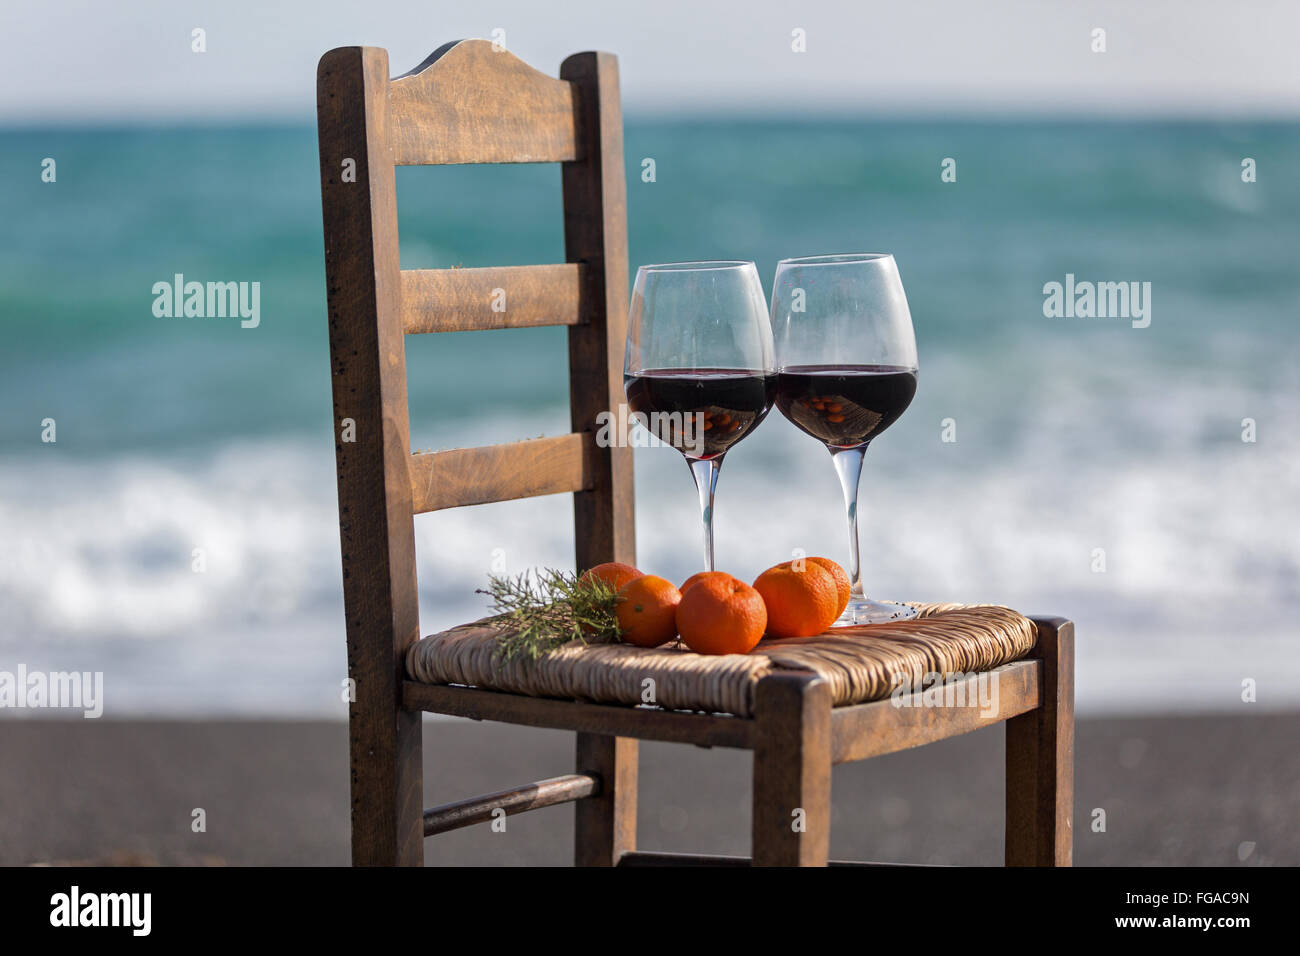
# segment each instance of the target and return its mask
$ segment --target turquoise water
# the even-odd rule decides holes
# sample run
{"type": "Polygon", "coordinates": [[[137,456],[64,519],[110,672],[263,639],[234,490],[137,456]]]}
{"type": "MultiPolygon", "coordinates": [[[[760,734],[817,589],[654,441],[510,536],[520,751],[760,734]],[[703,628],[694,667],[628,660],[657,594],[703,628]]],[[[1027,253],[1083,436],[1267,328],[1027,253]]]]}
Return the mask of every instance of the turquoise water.
{"type": "MultiPolygon", "coordinates": [[[[872,448],[864,480],[864,563],[869,591],[881,597],[993,601],[1073,616],[1080,624],[1080,704],[1086,709],[1222,709],[1238,705],[1241,679],[1257,677],[1265,705],[1300,702],[1293,619],[1300,605],[1296,546],[1300,319],[1300,126],[1178,123],[631,123],[626,134],[631,262],[751,257],[768,284],[778,257],[844,251],[893,251],[908,291],[921,357],[920,392],[910,411],[872,448]],[[1046,319],[1042,287],[1069,274],[1080,280],[1151,282],[1151,326],[1137,330],[1125,319],[1046,319]],[[1241,182],[1242,157],[1257,161],[1258,182],[1241,182]],[[940,181],[943,158],[957,160],[957,182],[940,181]],[[957,442],[941,442],[941,422],[955,420],[957,442]],[[1258,441],[1242,442],[1242,419],[1254,419],[1258,441]],[[644,157],[655,159],[656,182],[641,181],[644,157]]],[[[0,130],[5,229],[0,236],[0,533],[8,545],[0,570],[0,658],[37,667],[104,670],[109,711],[343,712],[336,690],[343,664],[316,144],[312,128],[0,130]],[[178,273],[199,281],[260,282],[261,324],[244,330],[237,319],[154,317],[152,286],[178,273]],[[57,182],[40,181],[42,158],[57,160],[57,182]],[[57,421],[57,443],[41,443],[44,418],[57,421]],[[203,550],[207,571],[191,571],[193,549],[203,550]]],[[[542,330],[425,337],[408,342],[414,448],[475,444],[567,430],[564,333],[542,330]]],[[[399,169],[398,196],[404,267],[517,264],[563,259],[557,167],[399,169]]],[[[727,459],[718,502],[719,563],[747,578],[797,548],[843,557],[836,484],[825,454],[776,415],[727,459]]],[[[504,548],[511,569],[572,560],[567,504],[552,498],[422,517],[418,522],[424,628],[447,625],[472,612],[493,549],[504,548]]],[[[670,450],[638,450],[640,556],[644,565],[679,578],[696,569],[697,541],[689,476],[670,450]]]]}

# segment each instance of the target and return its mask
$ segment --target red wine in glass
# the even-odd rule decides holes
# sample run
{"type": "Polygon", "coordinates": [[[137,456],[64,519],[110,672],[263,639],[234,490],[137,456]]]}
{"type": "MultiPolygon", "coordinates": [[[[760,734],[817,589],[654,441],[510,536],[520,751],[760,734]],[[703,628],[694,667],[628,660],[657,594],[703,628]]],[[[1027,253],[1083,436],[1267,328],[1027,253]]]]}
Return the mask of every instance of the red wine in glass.
{"type": "Polygon", "coordinates": [[[759,276],[752,260],[675,262],[639,267],[629,307],[624,370],[625,391],[634,419],[685,457],[697,490],[703,536],[705,570],[714,571],[713,524],[714,496],[725,454],[760,424],[774,402],[776,370],[771,326],[759,276]]]}
{"type": "Polygon", "coordinates": [[[776,404],[784,416],[801,430],[832,448],[853,448],[865,445],[895,422],[912,402],[917,386],[916,369],[878,365],[796,365],[783,368],[778,377],[776,404]]]}
{"type": "Polygon", "coordinates": [[[675,448],[691,460],[709,460],[721,456],[758,426],[771,408],[777,388],[777,377],[771,372],[718,368],[650,369],[625,376],[624,384],[630,410],[643,418],[642,422],[657,438],[675,448]]]}
{"type": "Polygon", "coordinates": [[[776,403],[787,420],[828,448],[842,488],[849,543],[850,598],[839,623],[862,624],[908,619],[917,615],[914,606],[866,598],[862,585],[858,532],[858,490],[865,453],[870,443],[901,416],[916,395],[918,362],[912,320],[896,262],[890,254],[854,253],[782,259],[773,282],[771,310],[779,378],[776,403]]]}

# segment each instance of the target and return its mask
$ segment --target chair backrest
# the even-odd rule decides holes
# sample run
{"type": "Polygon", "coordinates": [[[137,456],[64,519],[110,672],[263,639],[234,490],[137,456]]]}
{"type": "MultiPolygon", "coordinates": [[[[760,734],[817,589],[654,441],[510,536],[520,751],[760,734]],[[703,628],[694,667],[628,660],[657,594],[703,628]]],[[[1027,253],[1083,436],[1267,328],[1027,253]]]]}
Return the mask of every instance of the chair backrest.
{"type": "Polygon", "coordinates": [[[456,506],[563,492],[573,492],[577,567],[613,560],[634,562],[632,450],[597,446],[597,414],[614,409],[620,393],[628,291],[622,130],[616,58],[606,53],[585,52],[566,58],[556,80],[482,39],[446,44],[410,73],[389,80],[387,51],[364,47],[335,48],[321,59],[318,72],[318,119],[340,522],[350,675],[357,682],[353,716],[390,722],[405,650],[419,635],[413,515],[456,506]],[[496,446],[410,455],[404,334],[543,325],[568,325],[571,434],[496,446]],[[561,162],[566,263],[502,268],[403,270],[399,266],[395,165],[561,162]],[[494,290],[505,290],[505,311],[493,310],[494,290]]]}

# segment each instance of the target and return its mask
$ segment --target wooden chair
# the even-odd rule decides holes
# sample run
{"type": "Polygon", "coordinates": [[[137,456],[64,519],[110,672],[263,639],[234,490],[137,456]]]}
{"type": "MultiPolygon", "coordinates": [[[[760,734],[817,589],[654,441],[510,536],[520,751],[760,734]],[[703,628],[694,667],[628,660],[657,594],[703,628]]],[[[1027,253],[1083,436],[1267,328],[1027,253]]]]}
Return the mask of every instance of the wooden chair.
{"type": "MultiPolygon", "coordinates": [[[[415,682],[404,676],[405,651],[419,638],[413,515],[438,509],[554,493],[573,493],[577,568],[615,560],[634,563],[632,450],[596,446],[596,415],[619,405],[627,302],[625,178],[616,58],[606,53],[580,53],[566,59],[556,80],[482,40],[468,40],[442,47],[412,72],[390,81],[385,50],[359,47],[334,49],[321,58],[318,74],[318,117],[348,664],[356,695],[350,711],[353,864],[422,865],[424,837],[507,813],[576,800],[575,862],[580,865],[749,864],[749,860],[636,851],[637,739],[747,748],[754,752],[752,863],[759,865],[822,865],[828,861],[831,764],[877,756],[982,727],[969,709],[894,708],[889,700],[833,709],[826,682],[811,674],[783,670],[757,682],[753,718],[604,705],[415,682]],[[505,445],[414,455],[410,454],[404,334],[539,325],[568,325],[572,434],[505,445]],[[502,162],[561,162],[566,263],[479,269],[400,270],[394,166],[502,162]],[[577,731],[575,773],[427,811],[422,802],[421,716],[423,711],[577,731]],[[508,289],[508,311],[492,311],[494,289],[508,289]],[[791,827],[791,807],[804,811],[804,829],[791,827]]],[[[1039,638],[1032,658],[1009,665],[997,719],[1006,721],[1006,863],[1014,865],[1070,865],[1073,721],[1072,624],[1052,617],[1035,621],[1039,638]]]]}

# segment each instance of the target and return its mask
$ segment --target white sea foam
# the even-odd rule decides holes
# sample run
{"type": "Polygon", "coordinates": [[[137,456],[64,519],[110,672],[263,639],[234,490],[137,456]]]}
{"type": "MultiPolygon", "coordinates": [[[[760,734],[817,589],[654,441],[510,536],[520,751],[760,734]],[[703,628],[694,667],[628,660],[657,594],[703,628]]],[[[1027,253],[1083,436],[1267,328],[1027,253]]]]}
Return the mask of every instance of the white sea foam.
{"type": "MultiPolygon", "coordinates": [[[[1078,622],[1078,700],[1083,711],[1222,710],[1240,707],[1242,680],[1257,680],[1260,707],[1300,704],[1300,655],[1292,649],[1300,597],[1300,556],[1296,549],[1297,439],[1285,416],[1287,399],[1245,401],[1231,386],[1200,383],[1143,405],[1133,428],[1115,427],[1111,448],[1079,444],[1080,429],[1096,436],[1095,416],[1122,413],[1090,383],[1042,383],[1046,396],[1031,416],[1017,413],[993,427],[961,408],[956,444],[939,441],[942,400],[922,399],[868,455],[861,502],[865,578],[870,594],[890,598],[997,602],[1078,622]],[[1256,444],[1239,440],[1239,398],[1263,424],[1256,444]],[[1105,550],[1105,573],[1093,571],[1097,547],[1105,550]]],[[[345,659],[332,452],[328,444],[286,439],[234,443],[197,458],[122,457],[65,463],[52,456],[0,462],[0,524],[10,545],[0,559],[0,661],[50,669],[103,670],[107,713],[341,714],[345,659]],[[205,571],[194,571],[195,549],[201,549],[205,571]]],[[[716,525],[719,566],[747,578],[797,549],[844,559],[843,521],[837,486],[826,453],[776,416],[728,457],[719,488],[716,525]]],[[[496,560],[509,572],[572,562],[572,509],[566,497],[561,496],[422,515],[416,521],[423,629],[429,631],[481,615],[487,606],[476,592],[496,560]]],[[[675,452],[655,447],[637,451],[639,559],[643,566],[678,580],[699,568],[699,525],[689,475],[675,452]]],[[[512,417],[486,431],[536,435],[538,423],[512,417]]],[[[472,443],[485,429],[480,423],[445,444],[472,443]]]]}

